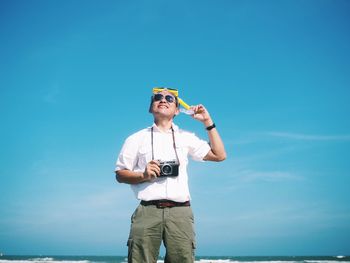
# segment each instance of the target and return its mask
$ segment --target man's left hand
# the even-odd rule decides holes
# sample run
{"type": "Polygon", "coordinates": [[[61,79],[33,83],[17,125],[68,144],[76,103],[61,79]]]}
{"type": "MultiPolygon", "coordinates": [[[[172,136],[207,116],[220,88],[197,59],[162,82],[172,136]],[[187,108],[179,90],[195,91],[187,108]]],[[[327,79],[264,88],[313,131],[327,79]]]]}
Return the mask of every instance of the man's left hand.
{"type": "Polygon", "coordinates": [[[207,112],[206,108],[201,104],[198,105],[190,107],[192,108],[190,109],[194,111],[194,114],[191,116],[195,119],[200,121],[207,126],[212,125],[212,121],[208,111],[207,112]]]}

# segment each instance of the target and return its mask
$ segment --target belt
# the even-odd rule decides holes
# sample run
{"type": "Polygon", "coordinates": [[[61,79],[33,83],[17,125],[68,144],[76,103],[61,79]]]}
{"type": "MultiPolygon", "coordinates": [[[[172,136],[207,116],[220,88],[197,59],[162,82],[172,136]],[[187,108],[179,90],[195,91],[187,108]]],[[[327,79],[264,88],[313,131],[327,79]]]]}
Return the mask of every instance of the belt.
{"type": "Polygon", "coordinates": [[[156,200],[146,201],[142,200],[141,203],[141,205],[148,206],[150,205],[154,205],[158,208],[164,208],[179,207],[183,207],[190,206],[190,201],[182,202],[177,202],[170,200],[156,200]]]}

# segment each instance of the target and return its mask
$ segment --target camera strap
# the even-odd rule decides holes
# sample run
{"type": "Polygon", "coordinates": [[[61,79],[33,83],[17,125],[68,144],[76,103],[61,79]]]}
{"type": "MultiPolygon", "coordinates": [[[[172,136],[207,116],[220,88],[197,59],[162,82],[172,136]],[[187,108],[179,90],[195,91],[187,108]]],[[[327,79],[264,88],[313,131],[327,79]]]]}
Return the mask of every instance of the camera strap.
{"type": "MultiPolygon", "coordinates": [[[[180,164],[179,158],[177,153],[175,139],[174,130],[172,126],[171,128],[172,132],[173,146],[177,160],[178,164],[180,164]]],[[[154,160],[154,153],[153,138],[153,127],[151,127],[151,138],[152,154],[152,160],[154,160]]]]}

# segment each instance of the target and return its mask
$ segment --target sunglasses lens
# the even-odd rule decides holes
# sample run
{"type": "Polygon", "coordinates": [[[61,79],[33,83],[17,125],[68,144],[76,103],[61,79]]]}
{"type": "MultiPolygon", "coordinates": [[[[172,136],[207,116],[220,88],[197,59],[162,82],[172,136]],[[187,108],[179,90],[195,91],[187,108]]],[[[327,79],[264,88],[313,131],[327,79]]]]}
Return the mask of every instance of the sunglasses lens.
{"type": "Polygon", "coordinates": [[[174,97],[170,95],[166,95],[165,97],[166,101],[170,103],[174,102],[174,97]]]}
{"type": "MultiPolygon", "coordinates": [[[[175,99],[174,97],[170,95],[166,95],[165,98],[165,99],[168,103],[172,103],[176,100],[175,99]]],[[[160,101],[165,97],[162,94],[158,93],[159,94],[155,94],[154,97],[154,101],[160,101]]]]}
{"type": "Polygon", "coordinates": [[[161,94],[155,94],[154,97],[154,101],[159,101],[163,99],[163,95],[161,94]]]}

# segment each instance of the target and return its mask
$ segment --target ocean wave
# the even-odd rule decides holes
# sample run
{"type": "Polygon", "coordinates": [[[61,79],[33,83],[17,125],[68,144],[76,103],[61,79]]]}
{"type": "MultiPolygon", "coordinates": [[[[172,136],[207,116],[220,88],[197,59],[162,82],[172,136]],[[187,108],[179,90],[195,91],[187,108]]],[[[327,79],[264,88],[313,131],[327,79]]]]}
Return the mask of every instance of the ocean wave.
{"type": "Polygon", "coordinates": [[[228,259],[217,259],[213,260],[209,259],[200,259],[199,261],[195,261],[195,263],[228,263],[235,262],[237,261],[232,261],[228,259]]]}
{"type": "Polygon", "coordinates": [[[86,260],[55,260],[54,258],[48,257],[44,257],[46,258],[40,258],[22,259],[16,259],[10,260],[8,259],[0,260],[0,263],[90,263],[90,261],[86,260]]]}
{"type": "MultiPolygon", "coordinates": [[[[194,261],[196,263],[239,263],[237,262],[242,263],[242,262],[237,261],[233,261],[229,259],[202,259],[194,261]]],[[[158,260],[157,263],[164,263],[164,261],[162,260],[158,260]]],[[[246,263],[248,262],[243,262],[246,263]]]]}
{"type": "MultiPolygon", "coordinates": [[[[212,257],[197,257],[195,263],[350,263],[348,256],[339,256],[317,257],[212,257]]],[[[119,256],[113,257],[87,256],[55,256],[51,257],[25,256],[0,256],[0,263],[127,263],[127,258],[119,256]]],[[[164,259],[159,259],[156,263],[164,263],[164,259]]]]}
{"type": "MultiPolygon", "coordinates": [[[[195,263],[227,263],[238,262],[236,261],[232,261],[228,259],[199,259],[201,260],[196,260],[195,263]]],[[[157,263],[164,263],[164,261],[162,260],[158,260],[157,263]]]]}

